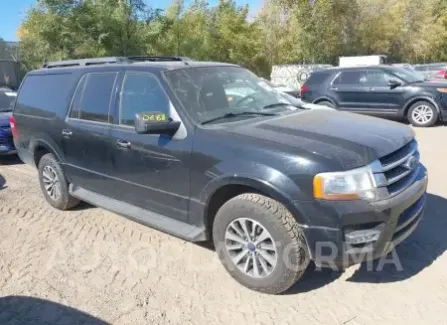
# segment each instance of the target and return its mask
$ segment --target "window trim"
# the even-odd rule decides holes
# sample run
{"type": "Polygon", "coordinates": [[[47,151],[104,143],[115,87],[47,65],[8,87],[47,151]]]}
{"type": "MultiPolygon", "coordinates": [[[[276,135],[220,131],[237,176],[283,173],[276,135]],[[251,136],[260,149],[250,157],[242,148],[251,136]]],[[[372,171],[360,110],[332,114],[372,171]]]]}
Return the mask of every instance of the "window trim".
{"type": "MultiPolygon", "coordinates": [[[[85,78],[86,74],[83,74],[80,79],[79,79],[73,94],[70,103],[69,108],[67,112],[67,119],[78,119],[80,114],[78,114],[78,117],[72,117],[70,116],[73,110],[73,106],[74,104],[75,98],[82,83],[85,78]]],[[[83,95],[82,93],[81,98],[83,95]]],[[[85,87],[85,84],[84,85],[85,87]]]]}
{"type": "Polygon", "coordinates": [[[114,97],[116,90],[117,82],[119,82],[119,71],[103,71],[99,72],[84,72],[79,80],[71,100],[68,112],[67,113],[66,120],[73,120],[91,122],[90,123],[111,125],[112,124],[111,120],[112,114],[113,109],[112,109],[114,97]],[[99,121],[95,121],[81,118],[81,110],[80,108],[78,117],[72,117],[70,116],[73,109],[74,100],[82,83],[84,79],[86,79],[82,90],[81,99],[81,103],[84,96],[85,85],[87,84],[89,76],[93,74],[111,74],[111,73],[115,74],[114,82],[112,87],[112,91],[110,95],[108,107],[107,122],[99,121]]]}

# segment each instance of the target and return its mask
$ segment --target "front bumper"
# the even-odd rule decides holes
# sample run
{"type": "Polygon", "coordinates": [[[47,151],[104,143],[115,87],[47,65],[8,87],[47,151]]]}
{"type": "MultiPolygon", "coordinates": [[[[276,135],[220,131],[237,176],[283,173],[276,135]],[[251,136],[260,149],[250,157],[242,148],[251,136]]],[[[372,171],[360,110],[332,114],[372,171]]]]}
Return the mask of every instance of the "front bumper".
{"type": "Polygon", "coordinates": [[[369,260],[375,259],[385,255],[390,252],[401,242],[413,233],[422,217],[425,204],[425,196],[428,180],[426,169],[421,164],[414,182],[409,187],[399,194],[389,199],[371,203],[363,201],[340,202],[318,201],[313,202],[313,206],[308,205],[305,209],[314,214],[319,213],[317,220],[331,220],[331,225],[311,225],[303,229],[305,233],[311,259],[319,266],[337,268],[343,268],[369,260]],[[353,244],[351,238],[364,238],[367,243],[353,244]]]}

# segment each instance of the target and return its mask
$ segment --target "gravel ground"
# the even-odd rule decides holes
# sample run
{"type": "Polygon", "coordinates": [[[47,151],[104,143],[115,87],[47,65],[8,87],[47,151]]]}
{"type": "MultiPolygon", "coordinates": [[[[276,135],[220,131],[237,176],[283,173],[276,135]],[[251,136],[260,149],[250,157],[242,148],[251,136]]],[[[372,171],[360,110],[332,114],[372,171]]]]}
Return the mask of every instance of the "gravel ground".
{"type": "Polygon", "coordinates": [[[446,228],[447,194],[445,164],[447,150],[443,143],[447,137],[447,127],[416,129],[422,157],[430,175],[429,194],[425,216],[415,233],[397,248],[397,254],[403,271],[396,270],[396,264],[386,264],[382,271],[367,271],[365,265],[351,267],[343,273],[324,270],[309,272],[287,295],[271,296],[251,291],[238,284],[226,273],[213,252],[204,245],[192,244],[140,225],[107,211],[84,204],[71,212],[61,212],[51,208],[44,200],[38,185],[36,171],[11,157],[0,158],[0,298],[0,325],[19,324],[169,324],[350,324],[447,324],[447,243],[446,228]]]}

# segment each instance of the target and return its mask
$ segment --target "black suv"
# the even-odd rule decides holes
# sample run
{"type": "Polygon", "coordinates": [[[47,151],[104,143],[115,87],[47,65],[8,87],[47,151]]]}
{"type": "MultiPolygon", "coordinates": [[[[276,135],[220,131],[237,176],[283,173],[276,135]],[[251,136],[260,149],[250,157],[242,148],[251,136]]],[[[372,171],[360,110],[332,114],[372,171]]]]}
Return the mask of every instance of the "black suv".
{"type": "Polygon", "coordinates": [[[447,120],[447,83],[437,83],[425,82],[422,77],[418,74],[403,68],[390,66],[372,66],[370,67],[340,68],[328,69],[314,72],[303,86],[301,90],[301,96],[303,100],[313,103],[323,104],[340,110],[384,117],[407,119],[415,126],[427,127],[433,125],[439,120],[447,120]]]}
{"type": "Polygon", "coordinates": [[[301,110],[285,101],[283,96],[249,71],[236,65],[186,60],[179,58],[153,58],[149,57],[81,60],[48,64],[42,69],[28,73],[20,88],[11,123],[18,154],[24,162],[36,166],[43,195],[53,207],[63,210],[72,208],[82,200],[128,217],[142,223],[191,241],[212,240],[226,269],[239,282],[250,288],[269,293],[280,293],[292,286],[301,276],[311,260],[322,266],[341,267],[382,256],[412,233],[421,219],[427,183],[426,169],[419,163],[419,154],[413,131],[408,127],[394,122],[329,110],[301,110]]]}

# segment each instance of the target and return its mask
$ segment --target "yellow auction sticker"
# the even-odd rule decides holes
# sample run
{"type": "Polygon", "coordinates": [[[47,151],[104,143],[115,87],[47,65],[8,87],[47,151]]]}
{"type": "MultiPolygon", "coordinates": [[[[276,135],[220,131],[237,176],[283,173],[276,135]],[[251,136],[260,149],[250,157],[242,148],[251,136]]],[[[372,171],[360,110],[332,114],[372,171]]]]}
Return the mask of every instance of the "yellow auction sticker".
{"type": "Polygon", "coordinates": [[[166,114],[162,113],[143,113],[142,112],[141,117],[144,122],[164,122],[168,120],[166,114]]]}

